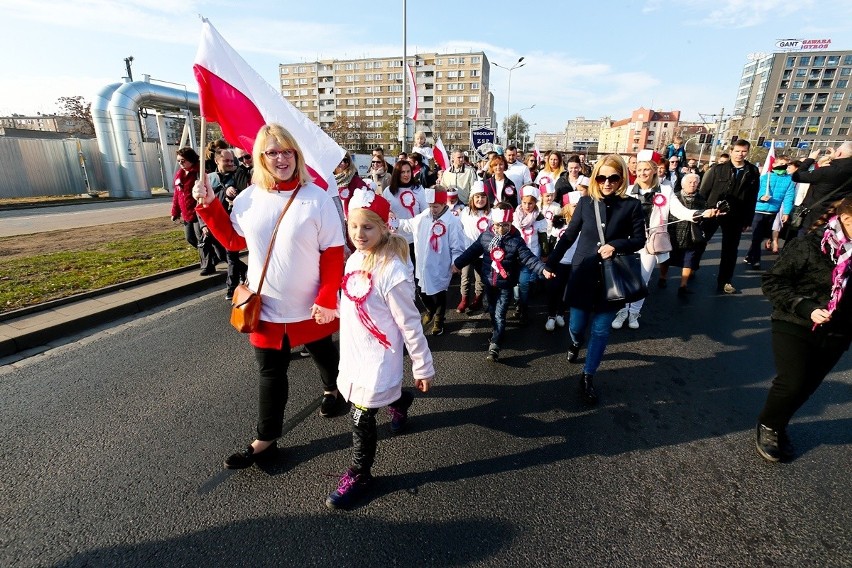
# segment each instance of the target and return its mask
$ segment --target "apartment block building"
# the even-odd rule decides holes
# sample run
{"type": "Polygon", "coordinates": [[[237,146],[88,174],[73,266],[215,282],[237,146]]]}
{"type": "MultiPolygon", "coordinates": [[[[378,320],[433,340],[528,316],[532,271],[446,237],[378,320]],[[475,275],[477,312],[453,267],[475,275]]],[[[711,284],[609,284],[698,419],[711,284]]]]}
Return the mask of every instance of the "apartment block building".
{"type": "MultiPolygon", "coordinates": [[[[767,140],[774,138],[777,144],[787,148],[805,151],[814,146],[818,147],[833,146],[848,139],[852,125],[852,51],[839,51],[804,49],[800,51],[787,51],[768,54],[751,54],[743,69],[733,112],[723,132],[723,137],[728,140],[735,135],[756,142],[762,137],[767,140]]],[[[804,40],[796,44],[806,48],[813,45],[804,40]]],[[[830,40],[820,40],[824,46],[830,45],[830,40]]]]}
{"type": "Polygon", "coordinates": [[[576,117],[575,119],[567,121],[565,131],[566,147],[568,152],[584,152],[595,151],[597,148],[602,124],[610,119],[607,117],[596,120],[588,120],[583,117],[576,117]]]}
{"type": "Polygon", "coordinates": [[[679,133],[680,110],[656,111],[641,107],[633,111],[630,118],[615,121],[604,120],[601,125],[598,143],[598,153],[621,153],[634,154],[643,149],[661,150],[672,141],[673,137],[679,133]]]}
{"type": "MultiPolygon", "coordinates": [[[[281,92],[292,104],[336,139],[343,147],[356,152],[365,152],[376,146],[382,146],[390,153],[398,151],[403,98],[409,95],[403,91],[403,76],[407,72],[401,56],[345,60],[325,60],[308,63],[286,63],[279,66],[281,92]]],[[[490,64],[483,52],[446,54],[426,53],[408,56],[417,88],[418,115],[412,131],[423,130],[431,142],[441,137],[446,147],[469,147],[470,127],[493,126],[493,96],[489,91],[490,64]]]]}

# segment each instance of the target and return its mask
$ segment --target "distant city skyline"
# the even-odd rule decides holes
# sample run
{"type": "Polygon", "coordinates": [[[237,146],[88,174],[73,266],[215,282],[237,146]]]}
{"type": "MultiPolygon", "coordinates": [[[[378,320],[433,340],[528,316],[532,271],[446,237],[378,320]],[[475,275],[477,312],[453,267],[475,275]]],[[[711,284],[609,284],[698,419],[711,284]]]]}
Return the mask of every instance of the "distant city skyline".
{"type": "MultiPolygon", "coordinates": [[[[598,18],[587,8],[558,7],[534,12],[520,3],[497,1],[486,6],[436,2],[432,15],[421,5],[408,4],[408,52],[484,52],[491,63],[490,84],[498,126],[506,115],[509,73],[496,65],[510,67],[522,56],[524,65],[512,71],[509,114],[520,111],[534,132],[562,132],[568,120],[581,116],[595,120],[602,117],[625,118],[637,107],[681,111],[681,120],[701,121],[701,115],[733,110],[742,68],[751,52],[772,52],[778,39],[831,39],[830,49],[852,49],[852,4],[811,0],[781,5],[765,0],[743,3],[738,0],[685,0],[671,5],[655,0],[624,3],[606,0],[593,5],[606,18],[598,18]]],[[[57,97],[81,95],[90,101],[100,88],[125,76],[125,58],[133,55],[132,72],[136,80],[146,75],[196,90],[191,68],[202,27],[197,14],[204,14],[267,82],[278,88],[278,64],[287,62],[402,55],[402,2],[389,2],[360,11],[341,1],[282,4],[271,0],[238,4],[189,0],[180,3],[158,5],[147,0],[108,2],[101,0],[0,0],[5,25],[0,44],[5,55],[0,65],[0,115],[55,113],[57,97]]]]}

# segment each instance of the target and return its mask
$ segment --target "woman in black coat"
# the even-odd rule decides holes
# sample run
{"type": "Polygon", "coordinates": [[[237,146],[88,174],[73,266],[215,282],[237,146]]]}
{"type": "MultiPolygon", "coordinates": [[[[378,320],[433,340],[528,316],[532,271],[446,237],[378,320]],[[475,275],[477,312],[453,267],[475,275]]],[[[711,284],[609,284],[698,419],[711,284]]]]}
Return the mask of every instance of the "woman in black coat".
{"type": "Polygon", "coordinates": [[[773,380],[756,430],[756,445],[759,455],[771,462],[788,461],[795,456],[787,431],[787,426],[793,415],[812,395],[852,342],[852,291],[845,291],[852,267],[852,197],[847,197],[830,209],[807,234],[789,241],[774,265],[763,277],[763,291],[773,305],[772,320],[772,345],[777,375],[773,380]]]}
{"type": "Polygon", "coordinates": [[[553,271],[566,251],[577,241],[567,293],[570,309],[568,357],[570,362],[576,361],[586,326],[591,323],[591,331],[580,386],[586,401],[593,405],[598,399],[593,386],[593,376],[599,366],[608,341],[612,323],[618,310],[625,306],[625,302],[607,302],[602,280],[601,261],[614,255],[634,253],[645,245],[644,217],[640,201],[627,197],[627,165],[620,156],[613,154],[598,161],[593,169],[588,195],[580,198],[571,221],[549,257],[548,268],[553,271]],[[606,242],[601,244],[594,210],[599,207],[606,242]]]}

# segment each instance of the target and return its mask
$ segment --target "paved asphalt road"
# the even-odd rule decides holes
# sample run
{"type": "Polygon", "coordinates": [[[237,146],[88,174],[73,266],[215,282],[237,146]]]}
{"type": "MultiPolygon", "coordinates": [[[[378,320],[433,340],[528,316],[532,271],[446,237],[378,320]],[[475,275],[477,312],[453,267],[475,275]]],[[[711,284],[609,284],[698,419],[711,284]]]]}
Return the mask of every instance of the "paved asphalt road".
{"type": "Polygon", "coordinates": [[[171,210],[171,199],[163,197],[150,200],[99,202],[27,209],[13,209],[0,211],[0,237],[3,237],[90,226],[102,225],[120,222],[161,217],[168,218],[171,210]]]}
{"type": "Polygon", "coordinates": [[[509,329],[502,362],[486,364],[487,320],[453,314],[445,336],[430,339],[440,376],[433,391],[415,399],[409,433],[391,439],[381,413],[376,493],[355,512],[328,512],[322,502],[348,461],[350,440],[348,418],[321,419],[313,408],[321,388],[312,361],[296,358],[291,367],[290,431],[283,439],[284,453],[275,465],[234,472],[223,471],[222,458],[252,439],[256,398],[255,364],[247,340],[227,327],[227,307],[219,291],[162,309],[0,371],[4,457],[0,499],[0,566],[847,566],[852,565],[852,358],[848,354],[794,421],[790,431],[801,456],[791,465],[767,465],[754,452],[752,431],[772,373],[766,301],[758,294],[758,274],[737,275],[747,292],[730,298],[711,295],[715,259],[700,271],[695,294],[686,304],[675,297],[675,289],[654,290],[638,330],[615,331],[598,378],[602,403],[589,410],[578,401],[576,367],[565,362],[565,331],[546,334],[540,312],[533,327],[509,329]]]}

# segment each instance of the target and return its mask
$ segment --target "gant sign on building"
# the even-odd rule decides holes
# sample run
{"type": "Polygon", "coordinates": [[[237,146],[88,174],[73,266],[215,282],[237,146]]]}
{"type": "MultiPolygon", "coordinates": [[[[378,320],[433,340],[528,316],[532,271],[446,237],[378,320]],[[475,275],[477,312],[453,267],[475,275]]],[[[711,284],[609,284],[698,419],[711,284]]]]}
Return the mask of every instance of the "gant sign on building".
{"type": "Polygon", "coordinates": [[[782,39],[776,41],[775,46],[776,49],[782,51],[795,51],[818,50],[825,50],[830,48],[831,39],[782,39]]]}

